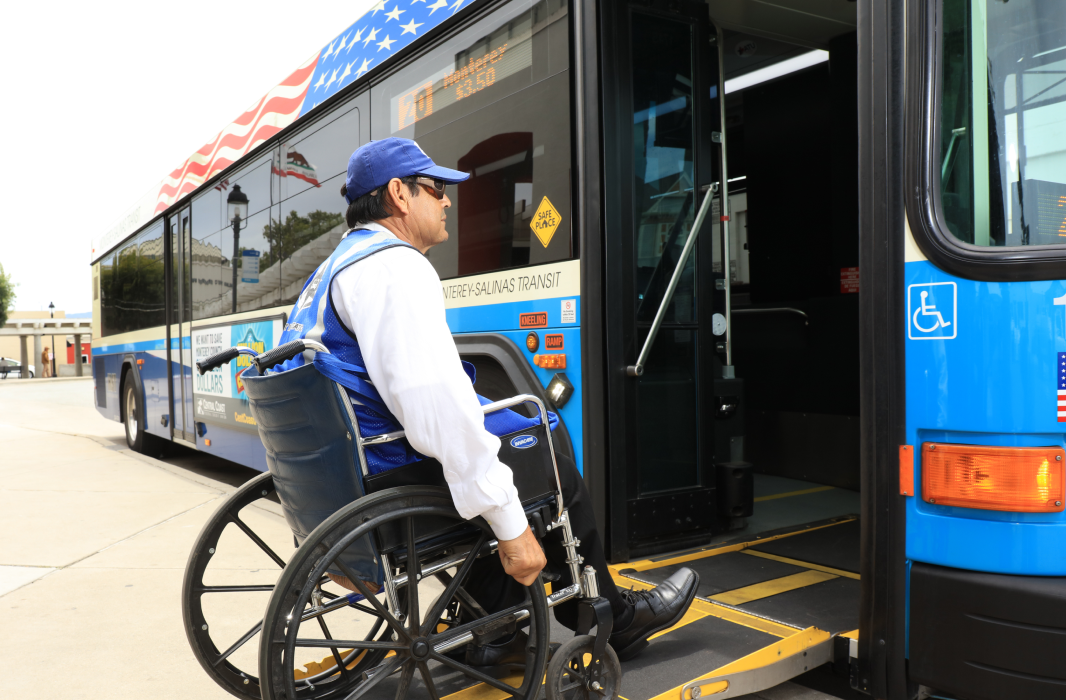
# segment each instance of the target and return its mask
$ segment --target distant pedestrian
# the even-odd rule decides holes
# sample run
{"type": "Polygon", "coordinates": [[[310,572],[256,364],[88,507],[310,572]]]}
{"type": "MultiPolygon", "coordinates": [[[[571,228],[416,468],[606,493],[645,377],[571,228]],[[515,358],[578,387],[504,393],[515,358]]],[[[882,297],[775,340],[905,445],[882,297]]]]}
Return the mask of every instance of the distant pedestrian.
{"type": "Polygon", "coordinates": [[[46,346],[42,352],[41,357],[40,377],[45,378],[52,377],[51,364],[53,358],[50,347],[46,346]]]}

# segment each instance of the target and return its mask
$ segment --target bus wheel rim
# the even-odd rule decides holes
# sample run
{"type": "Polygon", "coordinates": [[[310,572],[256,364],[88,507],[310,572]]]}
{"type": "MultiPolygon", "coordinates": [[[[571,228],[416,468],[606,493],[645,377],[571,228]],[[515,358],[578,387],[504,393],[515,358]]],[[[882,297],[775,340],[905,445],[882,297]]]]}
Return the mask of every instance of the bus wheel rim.
{"type": "Polygon", "coordinates": [[[126,411],[126,416],[127,430],[130,437],[135,439],[137,434],[137,425],[136,404],[133,389],[127,390],[126,411]]]}

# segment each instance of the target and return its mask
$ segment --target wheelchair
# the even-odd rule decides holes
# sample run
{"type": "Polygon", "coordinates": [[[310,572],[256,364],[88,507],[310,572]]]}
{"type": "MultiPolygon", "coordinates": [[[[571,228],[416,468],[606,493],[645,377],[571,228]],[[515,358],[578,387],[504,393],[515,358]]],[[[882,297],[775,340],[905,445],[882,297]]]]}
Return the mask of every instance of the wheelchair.
{"type": "Polygon", "coordinates": [[[477,560],[498,555],[493,532],[481,517],[465,521],[455,509],[440,464],[431,458],[372,473],[366,448],[402,440],[402,431],[363,437],[349,393],[310,362],[281,372],[278,366],[302,353],[307,360],[329,350],[313,340],[295,340],[259,355],[245,347],[229,349],[196,364],[201,375],[242,355],[250,355],[250,366],[240,374],[267,456],[268,471],[236,490],[208,521],[196,541],[186,567],[182,597],[184,627],[195,656],[211,678],[236,697],[258,700],[321,700],[411,696],[441,698],[481,684],[493,697],[538,698],[612,698],[618,695],[621,672],[617,657],[607,642],[614,622],[609,604],[599,593],[594,569],[582,564],[563,499],[548,413],[539,398],[526,394],[482,406],[487,417],[510,412],[527,423],[517,432],[501,436],[500,459],[509,466],[530,525],[539,540],[552,530],[561,530],[571,584],[560,585],[561,576],[545,572],[524,591],[524,601],[488,613],[468,591],[477,560]],[[470,665],[468,651],[524,633],[524,663],[489,668],[470,665]],[[255,506],[281,511],[292,533],[295,551],[284,552],[255,531],[252,523],[255,506]],[[260,570],[254,582],[231,583],[239,566],[216,565],[221,557],[252,548],[280,570],[280,576],[260,570]],[[579,623],[576,635],[550,653],[549,608],[576,599],[579,623]],[[241,595],[268,599],[263,618],[239,635],[225,619],[241,595]],[[224,586],[207,576],[216,569],[232,574],[224,586]],[[535,406],[535,419],[510,410],[521,405],[535,406]],[[216,611],[209,625],[206,609],[216,611]]]}

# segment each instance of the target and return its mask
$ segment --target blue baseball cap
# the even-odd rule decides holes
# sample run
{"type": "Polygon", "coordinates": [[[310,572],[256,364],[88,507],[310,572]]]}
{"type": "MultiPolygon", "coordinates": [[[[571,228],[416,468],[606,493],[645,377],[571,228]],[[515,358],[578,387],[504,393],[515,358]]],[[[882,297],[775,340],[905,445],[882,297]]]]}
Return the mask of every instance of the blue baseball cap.
{"type": "Polygon", "coordinates": [[[400,178],[416,175],[443,180],[449,183],[458,183],[468,179],[470,174],[436,165],[413,140],[391,137],[380,140],[371,141],[359,147],[350,157],[347,168],[345,200],[350,204],[360,197],[385,185],[394,178],[400,178]]]}

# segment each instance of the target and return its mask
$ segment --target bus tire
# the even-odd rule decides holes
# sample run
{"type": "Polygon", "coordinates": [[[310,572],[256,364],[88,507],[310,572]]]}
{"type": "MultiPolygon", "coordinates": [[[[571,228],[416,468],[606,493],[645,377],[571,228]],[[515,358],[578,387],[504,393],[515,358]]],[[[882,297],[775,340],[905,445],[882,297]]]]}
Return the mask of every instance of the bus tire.
{"type": "Polygon", "coordinates": [[[145,454],[149,453],[156,444],[153,436],[146,433],[145,428],[145,414],[142,395],[138,383],[131,374],[124,383],[122,409],[122,415],[127,444],[131,450],[145,454]]]}

